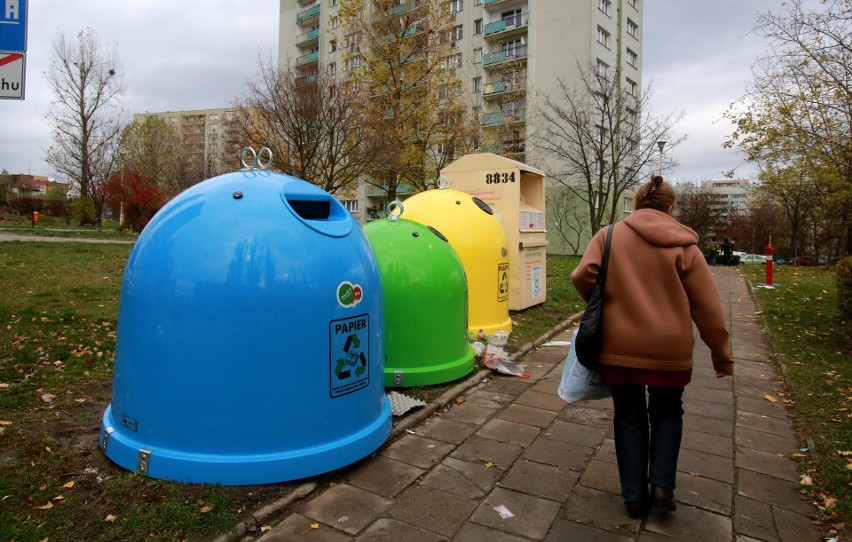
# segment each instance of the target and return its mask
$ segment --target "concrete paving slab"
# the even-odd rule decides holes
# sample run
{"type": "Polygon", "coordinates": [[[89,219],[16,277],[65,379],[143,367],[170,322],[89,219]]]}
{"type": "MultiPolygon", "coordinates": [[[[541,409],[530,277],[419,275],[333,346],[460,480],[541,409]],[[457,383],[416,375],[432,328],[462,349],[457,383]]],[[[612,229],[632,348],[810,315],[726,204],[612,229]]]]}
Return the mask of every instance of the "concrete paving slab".
{"type": "Polygon", "coordinates": [[[458,445],[478,429],[478,425],[449,419],[445,416],[433,416],[417,426],[416,431],[418,435],[429,438],[435,439],[452,444],[458,445]]]}
{"type": "Polygon", "coordinates": [[[733,492],[733,485],[701,476],[684,475],[680,474],[677,479],[676,500],[705,510],[730,516],[732,510],[733,492]]]}
{"type": "Polygon", "coordinates": [[[737,398],[737,409],[750,412],[757,414],[783,419],[788,419],[788,412],[783,400],[784,398],[775,393],[768,393],[767,396],[774,398],[777,402],[773,402],[763,397],[758,398],[744,397],[737,398]]]}
{"type": "Polygon", "coordinates": [[[388,515],[399,521],[437,532],[447,537],[452,537],[462,526],[476,507],[476,502],[464,497],[442,491],[426,486],[418,485],[410,488],[399,496],[387,510],[388,515]]]}
{"type": "Polygon", "coordinates": [[[647,519],[645,525],[646,530],[677,540],[688,540],[692,542],[719,542],[732,540],[732,523],[730,517],[689,506],[678,506],[678,511],[671,513],[652,512],[647,519]],[[697,530],[695,526],[701,526],[697,530]]]}
{"type": "Polygon", "coordinates": [[[551,524],[559,512],[560,503],[502,488],[496,488],[483,501],[471,517],[471,521],[484,525],[498,531],[538,540],[544,539],[551,524]],[[513,514],[513,517],[504,518],[493,508],[502,506],[513,514]]]}
{"type": "Polygon", "coordinates": [[[541,429],[535,426],[513,422],[501,419],[492,419],[483,426],[475,435],[496,440],[500,442],[506,442],[516,444],[523,446],[528,446],[539,436],[541,429]]]}
{"type": "Polygon", "coordinates": [[[580,478],[580,482],[583,486],[610,493],[617,495],[621,495],[621,491],[617,464],[592,459],[585,468],[580,478]]]}
{"type": "Polygon", "coordinates": [[[617,459],[614,439],[611,434],[601,442],[600,448],[594,456],[594,460],[615,464],[617,464],[617,459]]]}
{"type": "Polygon", "coordinates": [[[684,412],[696,414],[725,421],[733,421],[735,417],[735,407],[732,402],[724,403],[712,402],[701,400],[694,400],[690,399],[683,402],[683,408],[684,412]]]}
{"type": "Polygon", "coordinates": [[[540,392],[531,388],[518,397],[514,404],[544,409],[559,413],[566,405],[565,401],[556,395],[540,392]]]}
{"type": "MultiPolygon", "coordinates": [[[[440,416],[444,419],[471,424],[478,426],[483,424],[496,414],[497,409],[482,406],[478,406],[467,401],[465,403],[454,405],[445,413],[440,416]]],[[[505,409],[505,406],[500,407],[505,409]]]]}
{"type": "Polygon", "coordinates": [[[476,406],[484,407],[492,410],[506,406],[514,400],[515,396],[507,394],[498,393],[491,391],[478,390],[465,396],[465,404],[476,406]]]}
{"type": "Polygon", "coordinates": [[[409,542],[443,542],[447,540],[445,536],[405,523],[393,519],[385,518],[381,518],[372,524],[361,536],[356,539],[356,542],[384,542],[394,540],[409,542]]]}
{"type": "Polygon", "coordinates": [[[734,447],[731,437],[721,437],[707,433],[703,433],[698,431],[685,431],[682,438],[681,448],[704,452],[729,458],[733,458],[734,447]]]}
{"type": "Polygon", "coordinates": [[[738,494],[759,502],[763,502],[775,506],[806,516],[812,514],[814,510],[802,497],[798,491],[798,485],[766,474],[758,473],[749,470],[741,469],[738,474],[738,494]]]}
{"type": "Polygon", "coordinates": [[[782,435],[776,435],[753,429],[746,427],[738,427],[735,434],[735,444],[741,446],[766,452],[788,455],[795,453],[802,447],[792,434],[782,435]]]}
{"type": "Polygon", "coordinates": [[[698,431],[722,437],[726,437],[733,438],[733,434],[734,424],[728,420],[721,420],[717,418],[712,418],[696,413],[686,412],[683,417],[683,425],[684,431],[698,431]]]}
{"type": "Polygon", "coordinates": [[[514,396],[518,396],[529,388],[532,384],[525,379],[520,379],[516,377],[504,376],[498,374],[491,377],[491,381],[482,388],[484,391],[508,394],[514,396]]]}
{"type": "Polygon", "coordinates": [[[732,405],[734,399],[732,391],[728,390],[703,387],[700,385],[693,383],[686,387],[683,396],[685,402],[707,401],[713,403],[719,403],[725,405],[732,405]]]}
{"type": "Polygon", "coordinates": [[[600,445],[607,433],[609,429],[575,423],[557,420],[549,426],[543,436],[547,438],[559,441],[578,445],[590,448],[596,448],[600,445]]]}
{"type": "Polygon", "coordinates": [[[490,438],[479,437],[474,435],[467,440],[452,453],[451,457],[465,461],[483,464],[490,462],[500,469],[506,471],[523,452],[523,447],[517,444],[505,442],[500,442],[490,438]]]}
{"type": "Polygon", "coordinates": [[[475,463],[461,460],[451,457],[447,457],[421,480],[421,484],[449,493],[472,499],[478,499],[483,497],[493,489],[504,474],[503,470],[495,466],[489,467],[481,462],[475,463]]]}
{"type": "Polygon", "coordinates": [[[440,462],[444,456],[453,451],[454,447],[450,444],[416,435],[408,434],[379,451],[380,455],[422,468],[427,469],[440,462]]]}
{"type": "Polygon", "coordinates": [[[820,540],[822,534],[812,522],[812,518],[804,515],[795,513],[778,507],[772,507],[772,512],[776,527],[782,542],[792,542],[820,540]]]}
{"type": "Polygon", "coordinates": [[[335,530],[322,523],[318,529],[310,528],[316,521],[296,513],[290,515],[259,538],[256,542],[298,542],[302,541],[321,542],[350,542],[353,538],[341,532],[335,530]]]}
{"type": "Polygon", "coordinates": [[[744,535],[754,539],[767,541],[772,540],[779,540],[780,537],[776,531],[774,520],[772,513],[772,508],[769,504],[750,499],[742,495],[737,495],[735,499],[735,511],[733,518],[735,532],[740,535],[744,535]]]}
{"type": "Polygon", "coordinates": [[[331,527],[353,535],[357,534],[386,511],[394,501],[374,494],[347,484],[339,484],[322,492],[315,498],[297,507],[296,511],[306,517],[311,518],[331,527]]]}
{"type": "Polygon", "coordinates": [[[588,542],[631,542],[635,540],[634,538],[617,534],[565,519],[560,517],[555,520],[547,537],[544,542],[563,542],[567,541],[588,542]]]}
{"type": "Polygon", "coordinates": [[[682,473],[698,473],[703,477],[725,482],[732,485],[734,481],[733,466],[733,459],[689,449],[681,449],[678,460],[678,471],[682,473]]]}
{"type": "Polygon", "coordinates": [[[582,405],[576,404],[566,405],[559,415],[558,419],[583,425],[599,427],[600,428],[611,429],[613,422],[613,415],[611,411],[595,408],[591,408],[591,403],[586,403],[582,405]]]}
{"type": "Polygon", "coordinates": [[[784,420],[755,413],[746,411],[738,410],[737,413],[736,423],[737,427],[744,427],[776,435],[783,436],[793,434],[792,426],[788,420],[784,420]]]}
{"type": "Polygon", "coordinates": [[[736,366],[735,373],[738,379],[741,379],[745,377],[750,377],[756,379],[768,381],[775,381],[777,377],[776,373],[773,367],[767,365],[757,368],[736,366]]]}
{"type": "Polygon", "coordinates": [[[772,393],[778,388],[782,385],[775,379],[762,379],[750,377],[745,377],[735,376],[735,384],[736,392],[738,396],[744,395],[761,397],[768,393],[772,393]]]}
{"type": "Polygon", "coordinates": [[[735,463],[736,467],[766,474],[790,481],[797,484],[801,480],[801,475],[797,464],[791,458],[776,453],[766,452],[738,446],[735,463]]]}
{"type": "Polygon", "coordinates": [[[392,498],[406,488],[410,484],[424,473],[425,469],[401,462],[382,456],[377,456],[369,459],[346,475],[347,482],[353,485],[385,497],[392,498]]]}
{"type": "Polygon", "coordinates": [[[595,450],[592,448],[585,447],[544,438],[540,438],[522,454],[523,458],[528,460],[535,461],[573,470],[579,470],[583,469],[590,459],[595,450]]]}
{"type": "Polygon", "coordinates": [[[639,532],[641,521],[628,518],[623,499],[620,496],[579,485],[573,490],[560,515],[564,518],[581,524],[627,537],[636,537],[639,532]]]}
{"type": "Polygon", "coordinates": [[[453,542],[526,542],[530,539],[520,537],[499,531],[474,523],[466,523],[456,536],[453,538],[453,542]]]}
{"type": "Polygon", "coordinates": [[[509,406],[496,416],[499,419],[506,420],[540,428],[544,428],[550,425],[557,416],[558,412],[539,408],[522,405],[516,403],[509,406]]]}
{"type": "Polygon", "coordinates": [[[579,477],[579,473],[553,466],[521,459],[515,463],[500,481],[498,486],[560,502],[565,500],[579,477]]]}

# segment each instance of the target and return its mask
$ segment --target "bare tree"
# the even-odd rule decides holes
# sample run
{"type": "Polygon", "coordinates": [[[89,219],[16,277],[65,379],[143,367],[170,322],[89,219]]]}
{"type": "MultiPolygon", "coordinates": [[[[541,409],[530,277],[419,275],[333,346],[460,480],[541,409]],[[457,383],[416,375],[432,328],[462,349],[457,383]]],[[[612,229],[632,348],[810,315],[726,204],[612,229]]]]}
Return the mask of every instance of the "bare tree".
{"type": "Polygon", "coordinates": [[[677,220],[697,232],[701,240],[711,236],[717,236],[721,234],[720,230],[725,226],[722,222],[721,211],[716,204],[716,194],[708,188],[690,183],[686,183],[677,185],[677,200],[675,209],[677,220]]]}
{"type": "Polygon", "coordinates": [[[226,123],[228,144],[234,152],[245,146],[257,148],[268,147],[275,157],[272,168],[310,182],[333,194],[351,193],[367,166],[366,156],[363,152],[356,117],[350,113],[355,107],[355,97],[349,88],[339,83],[335,76],[322,69],[310,74],[285,65],[280,69],[261,60],[259,64],[259,79],[249,83],[249,95],[239,98],[234,105],[237,109],[226,123]]]}
{"type": "Polygon", "coordinates": [[[468,153],[479,131],[478,120],[473,118],[464,100],[461,81],[462,53],[454,47],[462,28],[454,27],[455,17],[448,2],[441,0],[348,0],[340,5],[341,31],[345,33],[343,59],[352,84],[362,98],[357,111],[365,144],[374,161],[366,181],[385,192],[389,200],[395,199],[398,187],[406,183],[419,191],[434,186],[441,168],[456,157],[468,153]]]}
{"type": "Polygon", "coordinates": [[[662,117],[652,117],[649,111],[650,87],[637,96],[637,89],[623,88],[619,69],[608,75],[597,73],[595,66],[582,70],[578,84],[572,85],[560,77],[558,92],[542,96],[535,108],[538,128],[528,136],[535,148],[528,150],[530,160],[551,173],[551,177],[563,185],[587,207],[589,231],[596,232],[605,224],[614,222],[622,210],[622,195],[631,193],[645,174],[650,173],[659,155],[658,141],[666,141],[667,150],[676,147],[685,137],[675,135],[673,128],[682,117],[682,113],[671,113],[662,117]]]}
{"type": "Polygon", "coordinates": [[[579,253],[581,243],[587,222],[583,202],[574,197],[570,191],[555,187],[551,193],[550,199],[549,216],[563,247],[568,247],[575,255],[579,253]]]}
{"type": "Polygon", "coordinates": [[[103,49],[94,30],[88,27],[70,39],[60,30],[53,41],[49,69],[45,74],[55,99],[47,116],[52,126],[53,145],[47,150],[47,160],[59,175],[69,180],[82,198],[90,198],[94,204],[99,225],[105,198],[105,187],[115,165],[115,152],[120,132],[121,98],[125,90],[115,48],[103,49]]]}

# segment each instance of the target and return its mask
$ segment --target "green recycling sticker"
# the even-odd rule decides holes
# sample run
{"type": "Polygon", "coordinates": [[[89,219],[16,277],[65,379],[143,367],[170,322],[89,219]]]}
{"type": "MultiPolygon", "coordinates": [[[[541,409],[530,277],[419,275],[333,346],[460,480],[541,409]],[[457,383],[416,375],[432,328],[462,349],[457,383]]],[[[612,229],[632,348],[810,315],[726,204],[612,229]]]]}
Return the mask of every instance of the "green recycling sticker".
{"type": "Polygon", "coordinates": [[[364,314],[348,318],[331,321],[329,325],[330,341],[330,397],[335,398],[348,394],[367,387],[369,383],[369,314],[364,314]]]}
{"type": "Polygon", "coordinates": [[[337,288],[337,300],[340,305],[345,308],[352,307],[358,304],[363,299],[363,290],[361,286],[357,284],[353,284],[347,280],[339,284],[337,288]]]}

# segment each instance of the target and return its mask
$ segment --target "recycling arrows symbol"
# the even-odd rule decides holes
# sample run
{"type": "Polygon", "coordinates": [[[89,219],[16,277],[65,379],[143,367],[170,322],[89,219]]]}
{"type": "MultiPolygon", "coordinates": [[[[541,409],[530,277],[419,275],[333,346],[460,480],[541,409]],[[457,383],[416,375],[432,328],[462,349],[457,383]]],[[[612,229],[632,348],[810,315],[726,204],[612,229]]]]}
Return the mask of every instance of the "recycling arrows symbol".
{"type": "Polygon", "coordinates": [[[340,381],[352,377],[352,371],[351,367],[355,367],[355,376],[362,376],[366,370],[367,362],[364,353],[357,350],[360,346],[360,341],[357,335],[348,335],[344,347],[345,359],[340,359],[336,361],[335,373],[340,381]]]}

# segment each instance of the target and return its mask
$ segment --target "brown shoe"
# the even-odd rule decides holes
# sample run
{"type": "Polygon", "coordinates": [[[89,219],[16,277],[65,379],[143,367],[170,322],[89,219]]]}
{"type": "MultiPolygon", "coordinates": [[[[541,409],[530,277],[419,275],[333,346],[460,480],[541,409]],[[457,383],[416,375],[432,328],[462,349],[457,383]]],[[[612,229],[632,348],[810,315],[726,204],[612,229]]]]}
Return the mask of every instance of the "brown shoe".
{"type": "Polygon", "coordinates": [[[676,511],[677,507],[674,501],[674,494],[672,489],[665,488],[652,485],[651,488],[651,497],[654,509],[661,511],[671,512],[676,511]]]}
{"type": "Polygon", "coordinates": [[[626,507],[628,514],[631,519],[640,519],[645,518],[648,514],[650,510],[650,501],[637,501],[635,502],[625,502],[626,507]]]}

